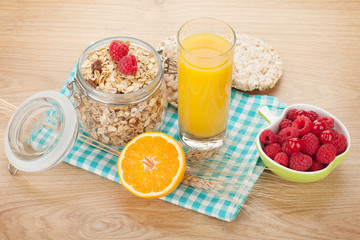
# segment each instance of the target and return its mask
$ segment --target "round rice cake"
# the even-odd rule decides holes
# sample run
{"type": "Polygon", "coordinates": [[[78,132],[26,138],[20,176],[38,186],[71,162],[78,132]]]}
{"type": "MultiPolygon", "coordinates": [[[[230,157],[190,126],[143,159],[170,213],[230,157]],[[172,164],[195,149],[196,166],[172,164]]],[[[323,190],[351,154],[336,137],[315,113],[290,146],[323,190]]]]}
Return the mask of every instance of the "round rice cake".
{"type": "MultiPolygon", "coordinates": [[[[281,76],[283,65],[279,54],[270,46],[262,40],[243,34],[238,34],[237,39],[235,44],[233,76],[232,87],[244,91],[252,91],[256,89],[263,91],[273,88],[281,76]]],[[[172,106],[176,107],[178,106],[177,75],[173,74],[164,74],[164,78],[166,85],[168,97],[168,101],[172,106]]],[[[176,36],[174,35],[161,40],[159,47],[163,52],[164,57],[168,57],[177,60],[177,45],[176,36]]]]}
{"type": "MultiPolygon", "coordinates": [[[[164,78],[166,86],[168,102],[174,107],[177,108],[178,106],[178,100],[177,79],[177,74],[168,74],[164,73],[164,78]]],[[[162,40],[161,41],[158,49],[164,50],[163,51],[163,56],[177,60],[177,42],[175,34],[174,36],[170,36],[162,40]]]]}
{"type": "Polygon", "coordinates": [[[261,91],[267,90],[273,88],[282,75],[282,71],[283,65],[279,54],[270,46],[262,40],[243,34],[238,34],[235,46],[234,59],[233,79],[232,86],[237,89],[245,91],[251,91],[257,89],[261,91]]]}

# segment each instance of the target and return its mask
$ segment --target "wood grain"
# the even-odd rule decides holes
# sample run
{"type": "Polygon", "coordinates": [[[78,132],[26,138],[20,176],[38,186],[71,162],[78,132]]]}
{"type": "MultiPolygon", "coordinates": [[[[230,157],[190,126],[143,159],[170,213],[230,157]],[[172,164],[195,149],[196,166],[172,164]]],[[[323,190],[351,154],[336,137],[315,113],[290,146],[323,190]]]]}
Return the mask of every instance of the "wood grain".
{"type": "MultiPolygon", "coordinates": [[[[160,39],[174,33],[185,21],[198,16],[210,16],[219,18],[229,23],[237,32],[246,33],[260,38],[271,44],[281,55],[285,66],[283,76],[275,88],[266,92],[255,91],[250,94],[266,94],[274,96],[287,103],[308,103],[324,108],[342,120],[350,132],[352,139],[352,149],[342,164],[327,178],[316,183],[300,184],[287,182],[269,173],[263,173],[247,201],[244,208],[233,222],[228,223],[158,200],[144,200],[131,195],[118,184],[64,163],[49,171],[35,174],[21,173],[14,178],[7,172],[7,161],[3,147],[0,148],[0,239],[197,239],[360,239],[360,162],[357,155],[360,151],[360,78],[360,1],[267,1],[263,0],[247,1],[228,0],[220,1],[197,0],[167,1],[162,0],[86,1],[55,0],[51,1],[18,1],[2,0],[0,4],[0,97],[18,106],[26,97],[43,90],[60,90],[82,51],[90,42],[111,36],[122,35],[138,37],[156,46],[160,39]]],[[[0,106],[0,135],[3,135],[12,112],[0,106]]],[[[0,145],[4,146],[1,136],[0,145]]]]}

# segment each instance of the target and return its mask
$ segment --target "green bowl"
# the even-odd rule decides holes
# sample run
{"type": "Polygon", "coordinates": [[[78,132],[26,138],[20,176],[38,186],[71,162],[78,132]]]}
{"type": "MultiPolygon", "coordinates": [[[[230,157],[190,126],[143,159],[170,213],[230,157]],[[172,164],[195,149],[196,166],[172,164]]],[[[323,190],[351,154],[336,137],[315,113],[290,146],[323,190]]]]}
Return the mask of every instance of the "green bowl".
{"type": "Polygon", "coordinates": [[[326,111],[318,107],[312,105],[304,104],[295,104],[289,106],[285,108],[281,116],[278,117],[272,114],[268,108],[269,107],[263,107],[257,110],[261,116],[265,118],[271,125],[265,129],[272,129],[276,134],[279,130],[279,125],[282,119],[286,118],[287,114],[290,110],[295,108],[307,111],[314,111],[320,115],[318,116],[325,116],[332,117],[335,121],[334,125],[334,129],[347,138],[347,149],[343,153],[339,155],[325,168],[321,170],[312,172],[303,172],[294,170],[283,166],[277,163],[270,158],[264,153],[263,148],[264,147],[262,143],[260,143],[260,135],[263,130],[259,133],[256,139],[256,146],[262,160],[267,167],[273,172],[277,175],[287,180],[295,182],[314,182],[322,179],[329,175],[343,160],[348,153],[350,148],[350,136],[347,130],[340,120],[339,120],[334,116],[326,111]]]}

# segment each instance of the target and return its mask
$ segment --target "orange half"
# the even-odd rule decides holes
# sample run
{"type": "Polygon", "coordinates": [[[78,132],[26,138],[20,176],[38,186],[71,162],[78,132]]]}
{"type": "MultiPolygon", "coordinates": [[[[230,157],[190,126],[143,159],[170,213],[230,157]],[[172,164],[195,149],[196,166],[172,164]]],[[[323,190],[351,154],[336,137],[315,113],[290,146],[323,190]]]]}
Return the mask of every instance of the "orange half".
{"type": "Polygon", "coordinates": [[[117,164],[120,181],[124,187],[132,193],[143,198],[156,198],[164,196],[170,193],[179,185],[183,178],[186,164],[185,156],[183,150],[178,142],[173,138],[166,134],[158,132],[147,132],[139,135],[130,141],[121,152],[117,164]]]}

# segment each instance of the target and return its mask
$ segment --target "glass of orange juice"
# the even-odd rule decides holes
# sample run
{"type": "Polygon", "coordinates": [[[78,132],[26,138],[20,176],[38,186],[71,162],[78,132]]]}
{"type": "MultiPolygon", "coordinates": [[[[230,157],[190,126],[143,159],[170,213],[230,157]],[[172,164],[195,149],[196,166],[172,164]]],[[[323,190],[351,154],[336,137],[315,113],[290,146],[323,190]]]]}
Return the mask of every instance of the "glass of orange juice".
{"type": "Polygon", "coordinates": [[[194,149],[203,150],[207,150],[219,147],[225,142],[231,91],[232,74],[234,53],[234,48],[236,36],[232,28],[224,22],[213,18],[196,18],[185,23],[180,29],[177,34],[178,48],[178,103],[179,125],[179,136],[181,141],[187,146],[194,149]]]}

